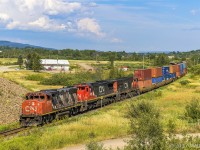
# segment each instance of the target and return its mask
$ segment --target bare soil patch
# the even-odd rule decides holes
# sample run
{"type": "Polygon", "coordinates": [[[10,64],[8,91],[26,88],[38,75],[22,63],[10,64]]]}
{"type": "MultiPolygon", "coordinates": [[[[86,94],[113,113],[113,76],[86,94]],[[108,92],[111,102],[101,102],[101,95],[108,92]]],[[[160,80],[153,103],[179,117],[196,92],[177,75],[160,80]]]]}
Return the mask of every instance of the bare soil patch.
{"type": "Polygon", "coordinates": [[[19,85],[16,84],[6,79],[2,78],[0,78],[0,119],[0,124],[7,124],[18,121],[21,111],[21,105],[23,101],[24,97],[24,95],[29,91],[19,85]]]}

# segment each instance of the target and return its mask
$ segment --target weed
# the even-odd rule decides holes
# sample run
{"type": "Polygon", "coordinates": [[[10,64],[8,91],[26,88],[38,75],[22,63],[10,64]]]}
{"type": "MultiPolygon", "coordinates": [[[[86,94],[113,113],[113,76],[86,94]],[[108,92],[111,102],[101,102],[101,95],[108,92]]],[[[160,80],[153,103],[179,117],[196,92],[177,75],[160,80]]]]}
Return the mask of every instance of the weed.
{"type": "Polygon", "coordinates": [[[187,84],[192,83],[188,80],[181,80],[179,83],[182,85],[189,85],[187,84]]]}
{"type": "Polygon", "coordinates": [[[193,121],[196,122],[200,119],[200,100],[198,99],[194,99],[189,103],[187,104],[185,108],[186,110],[185,117],[189,119],[190,122],[192,119],[192,123],[193,121]]]}
{"type": "Polygon", "coordinates": [[[25,77],[26,80],[35,81],[41,81],[45,79],[43,75],[41,74],[32,74],[25,77]]]}

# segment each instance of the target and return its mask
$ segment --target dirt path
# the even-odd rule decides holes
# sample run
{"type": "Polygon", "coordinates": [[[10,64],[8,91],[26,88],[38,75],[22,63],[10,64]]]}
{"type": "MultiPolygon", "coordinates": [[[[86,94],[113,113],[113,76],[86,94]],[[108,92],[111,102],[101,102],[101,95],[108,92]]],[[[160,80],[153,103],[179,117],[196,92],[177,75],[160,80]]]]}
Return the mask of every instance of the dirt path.
{"type": "MultiPolygon", "coordinates": [[[[112,139],[99,142],[102,143],[104,148],[108,149],[111,148],[114,150],[117,150],[117,148],[123,149],[125,145],[126,146],[127,145],[127,141],[131,140],[130,139],[130,135],[129,137],[125,138],[112,139]]],[[[65,148],[59,150],[86,150],[86,145],[84,144],[80,145],[78,145],[69,147],[65,147],[65,148]]],[[[200,133],[193,133],[189,134],[186,135],[190,136],[195,137],[200,137],[200,133]]],[[[179,138],[183,138],[183,135],[179,134],[177,134],[176,137],[179,138]]]]}
{"type": "MultiPolygon", "coordinates": [[[[114,150],[118,148],[123,148],[126,144],[127,146],[127,142],[126,141],[130,138],[120,138],[118,139],[114,139],[106,140],[101,142],[99,142],[103,144],[104,148],[108,149],[111,148],[114,150]]],[[[73,146],[61,149],[59,150],[86,150],[86,145],[85,144],[81,145],[73,146]]]]}
{"type": "MultiPolygon", "coordinates": [[[[16,66],[0,66],[0,72],[9,71],[17,71],[14,67],[16,66]],[[10,68],[11,67],[13,68],[10,68]]],[[[18,67],[17,65],[16,68],[18,67]]]]}
{"type": "Polygon", "coordinates": [[[93,71],[95,69],[93,67],[85,63],[80,63],[76,64],[78,65],[82,68],[88,71],[93,71]]]}

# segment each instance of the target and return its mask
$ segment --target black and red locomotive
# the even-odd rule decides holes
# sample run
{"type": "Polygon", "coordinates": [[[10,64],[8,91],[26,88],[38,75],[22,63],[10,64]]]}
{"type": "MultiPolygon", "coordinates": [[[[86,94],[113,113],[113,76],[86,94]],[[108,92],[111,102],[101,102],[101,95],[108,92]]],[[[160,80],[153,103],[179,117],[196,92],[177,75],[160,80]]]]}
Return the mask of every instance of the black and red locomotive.
{"type": "Polygon", "coordinates": [[[96,108],[101,107],[114,102],[127,98],[129,98],[135,95],[139,94],[139,88],[137,82],[137,78],[129,77],[125,77],[127,78],[123,78],[112,80],[106,80],[89,83],[85,83],[76,85],[71,87],[64,87],[60,89],[43,90],[36,92],[26,94],[26,99],[22,105],[22,115],[20,116],[20,120],[21,126],[30,126],[39,125],[50,122],[55,119],[66,115],[70,115],[69,116],[96,108]]]}

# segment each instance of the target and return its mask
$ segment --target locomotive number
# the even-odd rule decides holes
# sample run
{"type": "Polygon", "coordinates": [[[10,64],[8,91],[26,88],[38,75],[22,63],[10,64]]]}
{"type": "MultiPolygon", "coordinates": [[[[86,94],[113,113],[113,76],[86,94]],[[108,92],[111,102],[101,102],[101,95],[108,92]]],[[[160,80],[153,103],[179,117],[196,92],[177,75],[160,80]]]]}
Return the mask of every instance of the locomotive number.
{"type": "Polygon", "coordinates": [[[36,112],[37,111],[37,107],[31,106],[26,106],[25,109],[26,112],[35,111],[36,112]]]}
{"type": "Polygon", "coordinates": [[[99,93],[103,93],[105,91],[104,86],[99,86],[99,93]]]}

